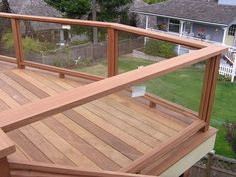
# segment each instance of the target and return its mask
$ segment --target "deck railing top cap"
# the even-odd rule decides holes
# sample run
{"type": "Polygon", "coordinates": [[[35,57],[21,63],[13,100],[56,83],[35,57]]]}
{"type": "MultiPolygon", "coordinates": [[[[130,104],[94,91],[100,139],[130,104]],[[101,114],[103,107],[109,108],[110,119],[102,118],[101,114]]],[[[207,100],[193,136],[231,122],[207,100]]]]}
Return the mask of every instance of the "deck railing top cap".
{"type": "Polygon", "coordinates": [[[93,21],[86,20],[72,19],[60,18],[50,17],[38,16],[24,15],[9,13],[0,13],[0,17],[13,19],[24,20],[36,21],[40,22],[57,23],[71,25],[78,25],[91,27],[110,28],[121,31],[135,34],[139,35],[156,39],[183,45],[190,47],[196,48],[198,49],[207,47],[213,45],[208,43],[182,37],[170,35],[171,34],[163,34],[165,33],[151,31],[135,27],[120,24],[116,23],[105,22],[93,21]]]}

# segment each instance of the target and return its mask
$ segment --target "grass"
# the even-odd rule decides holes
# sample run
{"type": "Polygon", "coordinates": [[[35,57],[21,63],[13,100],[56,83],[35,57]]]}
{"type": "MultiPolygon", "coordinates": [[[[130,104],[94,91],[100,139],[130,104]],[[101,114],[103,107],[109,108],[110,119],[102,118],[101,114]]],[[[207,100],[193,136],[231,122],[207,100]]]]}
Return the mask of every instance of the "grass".
{"type": "MultiPolygon", "coordinates": [[[[188,67],[158,78],[149,81],[140,85],[146,85],[148,91],[162,97],[174,102],[180,104],[193,110],[198,111],[199,107],[202,86],[203,80],[204,69],[203,65],[197,65],[188,67]]],[[[227,120],[232,121],[236,121],[236,84],[231,84],[230,82],[222,81],[218,81],[215,100],[212,115],[211,121],[211,125],[219,130],[217,136],[215,148],[217,154],[223,155],[232,158],[236,158],[236,153],[234,153],[225,138],[225,132],[224,122],[227,120]]],[[[119,57],[119,73],[125,72],[136,69],[140,66],[145,66],[153,63],[153,62],[141,59],[125,56],[119,57]]],[[[106,76],[107,66],[106,62],[103,59],[99,64],[95,64],[89,67],[78,68],[78,70],[95,75],[106,76]]]]}

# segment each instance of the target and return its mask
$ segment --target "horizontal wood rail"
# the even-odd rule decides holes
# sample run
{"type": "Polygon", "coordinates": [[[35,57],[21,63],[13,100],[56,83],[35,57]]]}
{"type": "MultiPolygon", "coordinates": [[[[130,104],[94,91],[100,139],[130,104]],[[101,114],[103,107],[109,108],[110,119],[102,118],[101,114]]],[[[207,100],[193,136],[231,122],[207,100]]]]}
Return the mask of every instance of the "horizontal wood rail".
{"type": "Polygon", "coordinates": [[[9,164],[7,158],[7,156],[15,152],[16,150],[15,145],[11,139],[0,129],[0,176],[3,177],[10,177],[10,171],[9,164]]]}
{"type": "Polygon", "coordinates": [[[154,159],[159,159],[175,148],[183,143],[195,134],[201,129],[205,126],[205,122],[198,120],[180,132],[175,136],[174,136],[162,143],[158,146],[148,153],[142,156],[138,159],[134,161],[129,165],[128,166],[121,169],[120,171],[122,172],[135,173],[140,171],[144,168],[151,164],[156,160],[154,159]]]}
{"type": "Polygon", "coordinates": [[[19,175],[21,171],[23,175],[30,171],[30,173],[32,176],[34,172],[41,172],[49,174],[48,177],[51,175],[55,174],[60,175],[71,175],[75,176],[92,177],[154,177],[154,176],[134,174],[124,173],[120,172],[106,171],[90,171],[82,170],[77,167],[73,167],[58,165],[41,163],[37,162],[24,162],[20,161],[20,162],[14,160],[9,160],[10,169],[12,170],[12,175],[19,175]]]}
{"type": "MultiPolygon", "coordinates": [[[[201,144],[216,134],[217,130],[211,127],[208,132],[198,132],[194,135],[191,138],[191,139],[179,145],[175,150],[171,151],[171,155],[169,155],[169,153],[167,158],[164,158],[164,162],[162,161],[155,166],[151,165],[146,168],[144,169],[146,170],[142,170],[142,174],[151,174],[160,175],[165,172],[166,169],[176,163],[185,156],[187,155],[201,144]],[[177,149],[179,150],[176,150],[177,149]]],[[[159,157],[158,160],[160,159],[159,157]]],[[[155,163],[154,161],[153,163],[155,163]]]]}
{"type": "Polygon", "coordinates": [[[126,88],[130,87],[134,85],[163,75],[174,71],[180,68],[194,64],[212,57],[220,54],[225,51],[225,48],[217,46],[213,46],[196,51],[189,54],[180,56],[138,69],[122,74],[109,78],[86,85],[57,95],[58,96],[53,96],[28,105],[24,105],[19,108],[14,109],[10,110],[0,113],[0,127],[5,131],[10,131],[33,122],[40,120],[47,117],[70,109],[77,106],[85,104],[91,101],[95,100],[126,88]]]}
{"type": "Polygon", "coordinates": [[[0,129],[0,159],[1,159],[8,156],[10,154],[14,153],[16,149],[15,150],[15,146],[13,142],[5,133],[5,132],[2,131],[2,129],[0,129]]]}
{"type": "Polygon", "coordinates": [[[115,29],[119,31],[127,32],[139,35],[157,39],[177,44],[185,45],[186,46],[196,48],[198,49],[210,46],[211,44],[206,43],[201,41],[197,41],[192,39],[187,39],[176,36],[175,36],[168,34],[164,34],[159,32],[155,32],[149,31],[142,29],[125,25],[114,23],[103,22],[93,21],[83,20],[73,19],[59,18],[47,17],[37,16],[23,15],[7,13],[0,13],[0,17],[13,19],[24,20],[35,21],[40,22],[57,23],[69,25],[76,25],[92,27],[97,27],[115,29]]]}
{"type": "Polygon", "coordinates": [[[63,68],[61,68],[53,66],[42,64],[29,61],[24,61],[23,64],[25,66],[27,66],[39,69],[48,71],[62,74],[72,76],[81,78],[86,79],[93,81],[98,81],[104,79],[104,77],[94,76],[96,75],[91,75],[84,73],[71,70],[63,68]]]}
{"type": "Polygon", "coordinates": [[[6,56],[0,55],[0,61],[3,61],[11,63],[15,63],[15,65],[17,61],[16,58],[6,56]]]}
{"type": "Polygon", "coordinates": [[[155,104],[164,105],[164,106],[169,108],[170,109],[183,114],[187,116],[191,116],[193,118],[198,118],[198,113],[182,106],[175,103],[169,101],[160,97],[150,93],[146,93],[143,97],[144,98],[155,104]]]}

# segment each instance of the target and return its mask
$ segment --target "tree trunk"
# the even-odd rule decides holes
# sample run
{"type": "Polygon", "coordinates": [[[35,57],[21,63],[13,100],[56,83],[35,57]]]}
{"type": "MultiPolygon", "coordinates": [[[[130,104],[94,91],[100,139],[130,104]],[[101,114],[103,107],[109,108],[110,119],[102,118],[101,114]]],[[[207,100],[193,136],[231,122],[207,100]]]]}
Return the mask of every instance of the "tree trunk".
{"type": "MultiPolygon", "coordinates": [[[[96,21],[97,11],[97,9],[96,0],[93,0],[92,3],[92,20],[95,21],[96,21]]],[[[96,27],[94,27],[93,30],[93,42],[95,45],[98,41],[98,33],[97,35],[98,32],[96,27]]]]}

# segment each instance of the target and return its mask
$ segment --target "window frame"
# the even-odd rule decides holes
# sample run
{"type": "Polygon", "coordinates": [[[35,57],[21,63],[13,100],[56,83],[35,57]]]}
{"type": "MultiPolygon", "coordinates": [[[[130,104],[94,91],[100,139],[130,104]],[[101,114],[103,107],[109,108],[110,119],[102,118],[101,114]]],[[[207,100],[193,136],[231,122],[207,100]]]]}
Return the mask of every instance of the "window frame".
{"type": "Polygon", "coordinates": [[[179,33],[181,22],[180,24],[180,20],[171,18],[169,19],[168,28],[169,33],[170,32],[179,33]],[[169,30],[171,29],[171,25],[173,27],[178,27],[178,32],[173,30],[169,30]],[[179,23],[176,23],[177,22],[179,23]]]}

